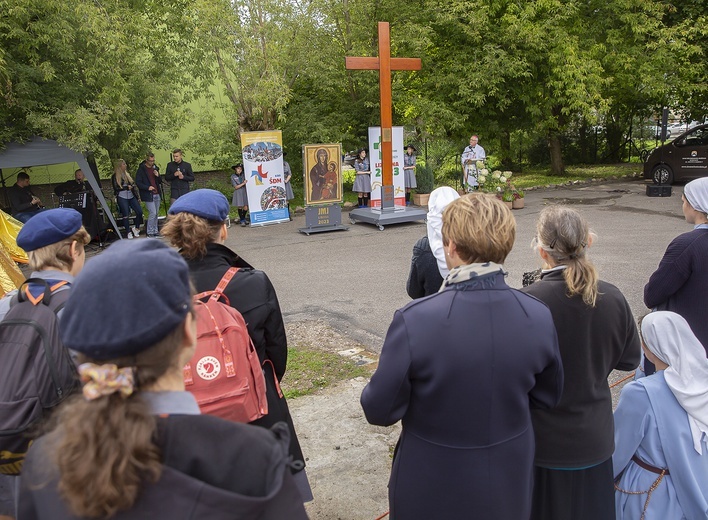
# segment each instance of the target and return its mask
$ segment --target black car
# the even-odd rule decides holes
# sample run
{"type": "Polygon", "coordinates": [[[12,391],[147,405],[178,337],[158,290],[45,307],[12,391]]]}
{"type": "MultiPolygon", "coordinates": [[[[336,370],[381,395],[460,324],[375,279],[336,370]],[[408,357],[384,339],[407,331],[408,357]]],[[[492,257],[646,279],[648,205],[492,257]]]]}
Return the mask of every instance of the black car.
{"type": "Polygon", "coordinates": [[[654,184],[665,184],[669,185],[676,181],[687,181],[701,177],[708,176],[708,125],[700,125],[680,134],[674,140],[652,150],[644,164],[644,178],[653,180],[654,184]]]}

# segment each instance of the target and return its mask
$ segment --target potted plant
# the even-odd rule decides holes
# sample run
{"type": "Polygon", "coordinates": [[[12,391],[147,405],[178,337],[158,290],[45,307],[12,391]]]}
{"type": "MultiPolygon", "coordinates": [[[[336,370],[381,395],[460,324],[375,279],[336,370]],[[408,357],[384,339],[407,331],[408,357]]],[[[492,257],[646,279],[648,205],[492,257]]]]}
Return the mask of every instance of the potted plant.
{"type": "Polygon", "coordinates": [[[428,203],[429,196],[433,189],[434,179],[432,168],[426,164],[416,164],[416,182],[417,184],[416,191],[413,195],[413,204],[420,206],[426,206],[428,203]]]}
{"type": "Polygon", "coordinates": [[[524,202],[524,195],[525,197],[523,190],[518,189],[514,189],[514,199],[512,204],[512,208],[515,209],[520,209],[524,208],[525,203],[524,202]]]}
{"type": "Polygon", "coordinates": [[[511,210],[513,206],[514,192],[509,182],[501,193],[501,199],[511,210]]]}

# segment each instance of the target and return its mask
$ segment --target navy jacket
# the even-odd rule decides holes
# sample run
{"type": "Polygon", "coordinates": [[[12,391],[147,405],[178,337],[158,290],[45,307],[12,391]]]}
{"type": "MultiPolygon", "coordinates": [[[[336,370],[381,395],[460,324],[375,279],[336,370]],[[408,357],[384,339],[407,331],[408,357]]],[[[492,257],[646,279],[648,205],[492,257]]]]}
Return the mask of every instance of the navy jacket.
{"type": "MultiPolygon", "coordinates": [[[[138,188],[141,201],[146,202],[151,202],[153,199],[153,193],[149,189],[151,186],[145,161],[142,161],[139,166],[136,173],[135,180],[136,185],[138,188]]],[[[154,170],[156,178],[156,183],[159,196],[161,189],[162,179],[160,175],[157,166],[154,170]]]]}
{"type": "MultiPolygon", "coordinates": [[[[145,520],[161,518],[173,520],[229,520],[257,518],[261,520],[307,520],[300,494],[290,474],[287,451],[288,439],[287,428],[282,423],[270,431],[202,415],[172,415],[158,420],[158,440],[164,464],[161,478],[155,483],[145,483],[137,500],[131,509],[114,515],[113,520],[145,520]]],[[[50,445],[41,439],[32,446],[24,467],[21,482],[19,518],[26,520],[79,520],[67,508],[56,488],[57,476],[50,463],[51,457],[43,451],[50,445]]]]}
{"type": "Polygon", "coordinates": [[[708,320],[706,316],[705,305],[708,292],[708,229],[699,228],[676,237],[669,245],[657,269],[651,276],[644,289],[644,303],[649,308],[676,312],[685,318],[694,333],[708,353],[708,320]]]}
{"type": "Polygon", "coordinates": [[[506,285],[503,274],[494,273],[452,286],[439,293],[413,301],[395,313],[384,343],[378,367],[361,396],[361,403],[369,423],[386,426],[402,420],[402,433],[394,459],[389,488],[389,498],[392,518],[410,520],[492,518],[499,520],[528,520],[531,502],[534,437],[531,422],[531,406],[550,407],[557,403],[562,392],[563,374],[555,330],[550,312],[543,303],[506,285]]]}
{"type": "Polygon", "coordinates": [[[443,282],[443,278],[440,274],[435,256],[431,250],[428,237],[424,236],[415,243],[413,250],[411,266],[406,288],[409,296],[414,299],[433,294],[438,292],[443,282]]]}

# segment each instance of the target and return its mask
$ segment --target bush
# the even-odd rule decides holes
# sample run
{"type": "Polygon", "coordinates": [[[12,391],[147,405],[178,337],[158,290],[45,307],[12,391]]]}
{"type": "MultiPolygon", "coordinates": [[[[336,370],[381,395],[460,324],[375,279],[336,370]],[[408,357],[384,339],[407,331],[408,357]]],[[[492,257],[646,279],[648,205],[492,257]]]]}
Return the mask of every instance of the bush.
{"type": "Polygon", "coordinates": [[[434,175],[431,167],[426,164],[416,164],[416,181],[417,185],[416,192],[424,194],[431,193],[434,186],[434,175]]]}

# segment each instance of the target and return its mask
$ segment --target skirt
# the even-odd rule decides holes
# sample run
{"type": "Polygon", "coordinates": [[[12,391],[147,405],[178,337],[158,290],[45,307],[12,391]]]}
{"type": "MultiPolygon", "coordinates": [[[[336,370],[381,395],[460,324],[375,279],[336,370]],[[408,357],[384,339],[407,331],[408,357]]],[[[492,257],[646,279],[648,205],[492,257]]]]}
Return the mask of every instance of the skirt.
{"type": "Polygon", "coordinates": [[[239,207],[247,206],[248,204],[247,195],[245,187],[234,190],[232,201],[232,206],[239,207]]]}
{"type": "Polygon", "coordinates": [[[615,520],[615,492],[614,488],[612,458],[604,462],[589,468],[574,470],[558,470],[534,466],[534,484],[531,520],[564,520],[568,519],[579,520],[615,520]]]}
{"type": "Polygon", "coordinates": [[[415,171],[414,169],[412,170],[404,170],[405,187],[408,188],[416,188],[417,186],[415,171]]]}
{"type": "Polygon", "coordinates": [[[354,182],[352,191],[362,193],[371,193],[371,183],[370,174],[357,174],[354,182]]]}
{"type": "Polygon", "coordinates": [[[293,199],[294,198],[294,194],[290,182],[286,182],[285,184],[286,198],[288,201],[293,199]]]}

